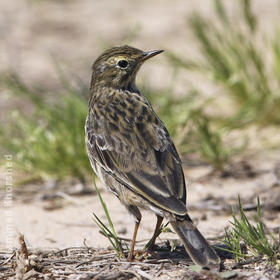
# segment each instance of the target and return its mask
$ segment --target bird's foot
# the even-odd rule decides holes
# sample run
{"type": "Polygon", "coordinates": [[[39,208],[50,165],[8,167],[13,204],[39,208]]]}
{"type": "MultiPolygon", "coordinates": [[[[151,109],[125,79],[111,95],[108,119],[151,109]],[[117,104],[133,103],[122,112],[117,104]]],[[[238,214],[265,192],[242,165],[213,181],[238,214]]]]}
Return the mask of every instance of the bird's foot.
{"type": "Polygon", "coordinates": [[[129,255],[127,259],[127,261],[131,262],[135,260],[138,261],[140,261],[150,258],[150,257],[158,259],[159,257],[159,255],[151,250],[150,250],[144,249],[146,250],[139,250],[135,251],[133,255],[129,255]]]}

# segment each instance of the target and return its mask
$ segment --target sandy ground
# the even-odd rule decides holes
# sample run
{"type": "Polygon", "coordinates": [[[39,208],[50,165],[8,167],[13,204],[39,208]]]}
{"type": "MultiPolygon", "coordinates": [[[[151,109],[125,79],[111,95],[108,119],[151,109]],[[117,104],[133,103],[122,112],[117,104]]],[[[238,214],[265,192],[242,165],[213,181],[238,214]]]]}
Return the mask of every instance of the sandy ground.
{"type": "MultiPolygon", "coordinates": [[[[26,186],[21,186],[20,193],[18,188],[14,189],[14,199],[10,208],[12,221],[7,213],[7,208],[1,206],[0,219],[3,223],[0,229],[0,248],[18,247],[18,233],[24,234],[27,243],[30,248],[62,248],[74,246],[83,246],[86,242],[88,246],[100,248],[110,246],[108,240],[100,234],[98,228],[91,218],[93,212],[105,222],[106,218],[97,195],[70,195],[59,187],[53,190],[47,190],[43,186],[34,188],[26,186]],[[7,236],[12,236],[12,240],[7,241],[7,236]],[[57,196],[47,198],[49,194],[57,196]]],[[[245,204],[256,203],[256,198],[258,194],[265,202],[269,193],[273,194],[272,185],[277,181],[273,169],[276,163],[277,155],[270,155],[253,167],[257,175],[252,178],[222,178],[214,176],[208,178],[204,176],[209,172],[209,167],[186,168],[185,173],[189,181],[188,186],[188,204],[191,216],[202,232],[209,238],[216,238],[223,235],[225,227],[229,227],[230,211],[223,211],[224,207],[237,204],[237,197],[239,193],[245,204]]],[[[134,221],[114,195],[106,191],[102,191],[103,198],[107,204],[117,231],[121,237],[131,238],[134,225],[134,221]]],[[[143,217],[137,240],[145,240],[151,237],[156,221],[155,217],[151,212],[143,211],[143,217]]],[[[267,226],[274,228],[278,226],[280,221],[280,214],[276,211],[267,222],[267,226]]],[[[161,239],[177,239],[176,234],[162,234],[161,239]]]]}
{"type": "MultiPolygon", "coordinates": [[[[269,266],[264,259],[239,266],[221,251],[219,253],[223,261],[225,275],[212,271],[196,271],[191,262],[179,246],[173,251],[163,249],[169,246],[166,241],[179,240],[175,233],[162,233],[156,243],[161,245],[156,253],[161,257],[137,260],[130,264],[124,259],[118,260],[107,239],[101,235],[98,228],[92,220],[93,211],[106,223],[105,215],[96,194],[83,195],[78,193],[70,196],[68,189],[74,187],[69,184],[68,188],[59,184],[54,188],[49,188],[50,184],[46,182],[14,188],[12,204],[9,208],[1,206],[0,217],[1,224],[0,231],[0,278],[9,279],[16,277],[27,279],[96,279],[148,279],[223,279],[260,279],[265,280],[278,279],[279,271],[276,266],[269,266]],[[19,233],[23,233],[29,254],[29,262],[33,260],[33,268],[26,268],[26,260],[19,255],[12,255],[7,253],[19,248],[19,233]],[[11,260],[7,263],[9,256],[11,260]]],[[[250,171],[246,173],[240,171],[246,169],[241,163],[231,168],[231,176],[224,178],[214,175],[208,176],[212,168],[206,167],[185,168],[184,172],[188,181],[188,203],[189,213],[200,230],[211,243],[219,246],[223,245],[224,230],[230,226],[231,214],[231,206],[237,206],[237,194],[241,197],[244,208],[254,210],[246,213],[252,221],[255,215],[256,205],[256,197],[259,196],[262,204],[262,217],[270,231],[276,234],[279,230],[280,218],[280,174],[275,173],[275,166],[280,170],[279,161],[279,153],[263,154],[251,163],[245,162],[250,171]]],[[[102,191],[102,196],[107,205],[119,237],[131,240],[133,228],[133,221],[125,209],[114,196],[106,191],[102,191]]],[[[155,217],[151,212],[142,211],[143,217],[137,239],[136,249],[142,249],[152,234],[155,223],[155,217]]],[[[5,198],[1,195],[1,200],[5,198]]]]}

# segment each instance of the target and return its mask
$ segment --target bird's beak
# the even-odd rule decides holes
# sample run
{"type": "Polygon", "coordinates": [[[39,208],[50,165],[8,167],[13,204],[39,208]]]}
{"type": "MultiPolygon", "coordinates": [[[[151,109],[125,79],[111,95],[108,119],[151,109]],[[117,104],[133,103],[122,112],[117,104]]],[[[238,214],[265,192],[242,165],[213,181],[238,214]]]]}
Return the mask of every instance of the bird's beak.
{"type": "Polygon", "coordinates": [[[152,50],[154,51],[144,52],[143,51],[142,60],[143,61],[144,61],[150,58],[163,52],[165,50],[152,50]]]}

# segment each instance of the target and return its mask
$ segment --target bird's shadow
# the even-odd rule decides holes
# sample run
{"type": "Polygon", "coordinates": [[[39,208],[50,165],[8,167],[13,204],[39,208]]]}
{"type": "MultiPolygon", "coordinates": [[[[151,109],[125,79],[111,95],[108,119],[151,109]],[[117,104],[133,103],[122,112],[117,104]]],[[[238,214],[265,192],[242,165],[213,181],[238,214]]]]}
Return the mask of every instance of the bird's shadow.
{"type": "MultiPolygon", "coordinates": [[[[168,243],[163,244],[165,245],[155,245],[153,249],[153,251],[150,256],[150,258],[157,259],[168,259],[172,261],[191,261],[191,259],[185,249],[183,245],[177,245],[174,247],[170,247],[172,246],[168,243]]],[[[224,244],[218,243],[220,244],[213,244],[213,247],[217,254],[220,258],[222,260],[229,259],[233,259],[234,255],[228,251],[230,247],[228,247],[224,244]]]]}

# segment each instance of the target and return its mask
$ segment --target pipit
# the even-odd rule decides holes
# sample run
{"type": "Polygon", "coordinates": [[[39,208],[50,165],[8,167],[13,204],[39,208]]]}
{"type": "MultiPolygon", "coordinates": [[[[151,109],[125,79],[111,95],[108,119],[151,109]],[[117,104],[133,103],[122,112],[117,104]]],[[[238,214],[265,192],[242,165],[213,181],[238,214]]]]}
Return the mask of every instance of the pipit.
{"type": "Polygon", "coordinates": [[[156,214],[157,221],[154,233],[150,243],[152,248],[164,217],[168,220],[181,239],[189,255],[194,262],[205,267],[219,266],[220,259],[202,235],[194,225],[187,212],[186,205],[186,192],[185,181],[180,159],[172,140],[165,126],[154,111],[148,100],[140,92],[135,83],[136,74],[144,61],[162,52],[162,50],[145,52],[129,46],[122,46],[109,49],[97,58],[92,67],[92,77],[90,89],[89,109],[85,126],[87,151],[92,168],[101,181],[117,196],[120,201],[135,218],[135,226],[128,260],[132,260],[134,256],[134,249],[136,237],[141,218],[140,207],[150,210],[156,214]]]}

